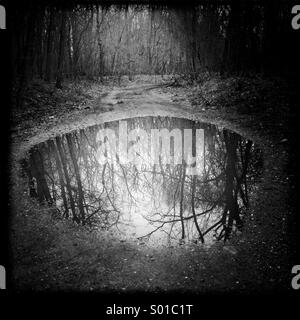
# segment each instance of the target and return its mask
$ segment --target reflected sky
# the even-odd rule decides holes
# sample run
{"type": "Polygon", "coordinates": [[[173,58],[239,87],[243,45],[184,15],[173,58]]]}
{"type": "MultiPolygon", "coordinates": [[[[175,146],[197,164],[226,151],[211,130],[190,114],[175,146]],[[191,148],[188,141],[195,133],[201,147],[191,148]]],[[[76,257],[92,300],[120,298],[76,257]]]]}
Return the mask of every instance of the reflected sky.
{"type": "Polygon", "coordinates": [[[84,224],[101,232],[108,230],[121,240],[133,240],[141,244],[155,247],[181,244],[190,242],[211,244],[218,240],[227,240],[237,232],[242,232],[250,201],[263,167],[261,152],[252,142],[228,130],[220,130],[214,125],[183,119],[164,117],[141,117],[111,122],[76,131],[35,146],[30,152],[28,161],[25,166],[28,177],[30,195],[56,208],[59,216],[79,224],[84,224]],[[153,154],[152,131],[170,133],[164,141],[164,135],[156,139],[158,148],[153,154]],[[144,161],[122,161],[126,152],[133,155],[131,159],[139,159],[144,161]],[[125,124],[126,132],[119,129],[125,124]],[[163,161],[166,157],[172,161],[163,161]],[[189,161],[194,157],[194,162],[189,161]],[[188,160],[186,154],[190,155],[188,160]],[[181,149],[176,148],[181,145],[181,149]]]}

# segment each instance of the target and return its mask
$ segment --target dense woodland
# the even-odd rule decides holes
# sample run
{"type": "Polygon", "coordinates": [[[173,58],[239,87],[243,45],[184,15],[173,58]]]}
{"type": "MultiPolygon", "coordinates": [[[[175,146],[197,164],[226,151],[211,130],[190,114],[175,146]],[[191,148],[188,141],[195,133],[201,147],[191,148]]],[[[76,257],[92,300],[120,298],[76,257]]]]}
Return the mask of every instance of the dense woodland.
{"type": "Polygon", "coordinates": [[[292,256],[296,250],[296,199],[295,190],[298,142],[295,133],[299,124],[296,115],[299,103],[298,85],[300,53],[298,47],[300,31],[291,27],[293,0],[185,0],[179,4],[170,0],[30,0],[20,2],[17,7],[6,6],[11,56],[1,60],[10,61],[12,110],[10,124],[4,116],[4,126],[11,138],[11,159],[1,172],[11,172],[9,186],[1,194],[11,193],[2,203],[11,211],[14,284],[22,290],[100,290],[135,290],[157,292],[164,290],[207,292],[268,293],[283,289],[291,290],[291,266],[299,263],[292,256]],[[203,170],[195,176],[188,174],[189,166],[185,161],[171,165],[147,163],[143,168],[130,163],[124,165],[118,161],[101,164],[99,150],[105,144],[96,137],[104,127],[118,131],[119,119],[127,120],[128,129],[169,129],[204,129],[203,170]],[[171,240],[164,245],[161,234],[171,240]]]}
{"type": "Polygon", "coordinates": [[[128,75],[130,78],[137,74],[169,74],[188,77],[191,81],[198,80],[204,72],[219,72],[223,74],[243,74],[251,72],[289,76],[296,76],[294,63],[298,54],[296,48],[297,34],[291,27],[291,4],[287,1],[275,1],[259,0],[240,1],[232,0],[214,1],[200,0],[185,6],[163,5],[163,1],[158,5],[120,5],[116,5],[109,1],[101,6],[101,1],[65,2],[65,7],[54,2],[27,2],[10,11],[12,22],[12,64],[14,84],[18,89],[17,94],[20,98],[31,79],[38,77],[48,82],[55,81],[56,88],[62,88],[64,79],[89,79],[103,81],[104,77],[128,75]]]}
{"type": "MultiPolygon", "coordinates": [[[[167,5],[117,5],[111,3],[104,5],[96,1],[88,4],[48,5],[30,2],[28,6],[19,8],[14,13],[12,48],[13,72],[18,106],[22,107],[22,98],[28,84],[35,78],[51,83],[58,89],[63,89],[65,79],[73,82],[84,79],[103,82],[108,78],[120,78],[125,75],[132,81],[135,75],[167,75],[184,78],[191,82],[201,81],[203,74],[217,73],[224,75],[257,73],[280,76],[294,76],[291,66],[296,50],[291,50],[295,36],[290,25],[290,5],[280,1],[225,1],[198,1],[184,7],[167,5]]],[[[242,207],[247,208],[248,204],[247,172],[250,153],[252,149],[251,142],[244,142],[236,135],[225,130],[222,134],[209,130],[211,137],[207,158],[207,171],[201,179],[187,177],[184,165],[170,171],[162,168],[160,173],[154,171],[154,177],[148,177],[140,182],[150,195],[155,187],[167,186],[176,193],[169,195],[169,210],[151,222],[159,229],[168,224],[181,222],[181,237],[186,238],[185,220],[192,220],[203,243],[206,232],[219,230],[218,238],[229,238],[233,224],[240,226],[242,222],[242,207]],[[200,231],[197,216],[206,219],[206,231],[200,231]],[[205,181],[209,181],[204,189],[207,194],[198,194],[205,181]],[[190,214],[189,219],[184,216],[187,201],[190,214]],[[170,221],[168,213],[173,210],[175,215],[170,221]],[[154,181],[157,175],[164,180],[154,181]],[[152,180],[152,188],[145,180],[152,180]],[[217,156],[215,143],[220,150],[217,156]]],[[[91,150],[85,150],[84,132],[49,141],[45,151],[37,150],[32,153],[28,172],[30,181],[38,184],[32,186],[32,192],[39,200],[58,205],[57,197],[62,205],[60,215],[80,223],[89,223],[97,217],[105,218],[107,225],[125,208],[120,208],[124,200],[116,199],[116,195],[138,188],[141,172],[131,168],[119,168],[101,167],[88,158],[87,154],[96,157],[91,150]],[[122,174],[126,181],[124,188],[117,191],[113,175],[122,174]],[[102,184],[93,186],[91,180],[95,175],[102,184]],[[100,195],[92,194],[96,190],[102,190],[100,195]],[[43,158],[47,154],[48,164],[43,158]]]]}

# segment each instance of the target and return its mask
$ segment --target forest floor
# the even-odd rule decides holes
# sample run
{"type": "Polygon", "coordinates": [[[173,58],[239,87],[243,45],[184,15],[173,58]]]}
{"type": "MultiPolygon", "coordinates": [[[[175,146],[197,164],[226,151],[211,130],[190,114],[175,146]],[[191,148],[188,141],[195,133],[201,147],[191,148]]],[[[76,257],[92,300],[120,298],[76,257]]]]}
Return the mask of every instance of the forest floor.
{"type": "Polygon", "coordinates": [[[294,139],[293,121],[295,114],[296,91],[282,81],[257,78],[226,78],[214,77],[195,85],[180,84],[161,79],[151,80],[146,77],[140,77],[133,82],[127,81],[117,85],[110,82],[103,84],[88,82],[69,83],[61,90],[55,90],[52,86],[36,80],[26,93],[24,110],[12,110],[11,141],[11,243],[13,252],[12,263],[14,268],[13,283],[17,290],[42,290],[133,291],[137,290],[146,291],[234,292],[255,292],[289,290],[290,282],[291,259],[293,252],[294,193],[292,155],[294,139]],[[67,221],[60,220],[51,216],[49,208],[44,207],[29,198],[27,183],[20,166],[20,160],[25,157],[29,148],[35,144],[71,130],[90,126],[97,123],[133,117],[150,115],[181,117],[208,122],[233,130],[257,143],[264,152],[264,172],[258,187],[257,196],[252,201],[250,210],[255,217],[247,226],[242,234],[226,244],[217,243],[211,247],[192,245],[161,249],[149,248],[132,241],[121,241],[104,232],[100,235],[67,221]]]}

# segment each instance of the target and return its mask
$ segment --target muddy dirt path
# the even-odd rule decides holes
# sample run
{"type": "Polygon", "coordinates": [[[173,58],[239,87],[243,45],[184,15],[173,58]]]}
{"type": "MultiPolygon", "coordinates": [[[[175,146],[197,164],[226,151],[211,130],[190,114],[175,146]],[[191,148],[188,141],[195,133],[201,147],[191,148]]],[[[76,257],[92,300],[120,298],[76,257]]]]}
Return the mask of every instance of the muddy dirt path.
{"type": "Polygon", "coordinates": [[[145,84],[141,85],[133,84],[123,88],[115,87],[108,91],[99,93],[97,97],[88,103],[83,110],[77,110],[71,113],[67,113],[59,118],[54,117],[48,117],[47,121],[29,130],[27,135],[19,137],[13,138],[13,151],[18,158],[22,158],[31,146],[44,141],[57,135],[66,133],[70,131],[84,128],[109,121],[122,120],[122,119],[143,116],[171,116],[183,118],[193,118],[192,108],[188,101],[173,102],[170,94],[162,91],[168,85],[161,85],[145,84]]]}
{"type": "MultiPolygon", "coordinates": [[[[38,233],[40,225],[28,227],[33,223],[29,215],[23,215],[16,219],[16,229],[23,229],[18,244],[19,264],[16,270],[16,278],[21,287],[56,290],[62,289],[83,290],[179,290],[186,289],[200,291],[227,291],[236,288],[240,291],[249,289],[249,280],[254,288],[264,281],[263,275],[254,281],[253,278],[257,272],[252,266],[256,263],[256,256],[249,256],[249,246],[236,254],[229,250],[224,250],[223,244],[218,244],[208,250],[204,247],[194,246],[186,246],[157,250],[143,246],[135,242],[124,242],[108,238],[94,239],[81,232],[75,239],[68,230],[56,232],[49,231],[55,239],[51,246],[45,245],[46,249],[38,251],[35,258],[22,257],[22,252],[34,249],[29,248],[44,239],[44,232],[38,233]],[[25,238],[37,240],[28,248],[25,238]],[[24,263],[31,264],[31,270],[24,268],[24,263]]],[[[105,122],[141,116],[170,116],[208,122],[231,129],[262,144],[265,154],[266,167],[273,169],[266,172],[262,187],[261,198],[256,206],[268,209],[274,216],[273,207],[281,214],[282,192],[272,197],[272,203],[268,204],[269,195],[274,185],[274,163],[277,176],[281,174],[283,159],[281,162],[282,153],[280,148],[272,149],[273,142],[263,134],[262,130],[256,130],[250,119],[233,114],[225,115],[217,111],[202,110],[200,106],[192,106],[184,95],[174,95],[166,83],[162,85],[134,83],[125,87],[115,87],[105,92],[101,91],[81,110],[63,114],[60,118],[52,117],[40,124],[29,129],[27,133],[12,138],[12,161],[13,181],[20,181],[19,161],[33,145],[67,132],[105,122]]],[[[39,209],[32,209],[26,200],[21,199],[19,205],[24,206],[19,211],[26,212],[32,210],[39,216],[39,209]]],[[[20,183],[15,189],[13,197],[26,192],[20,183]]]]}

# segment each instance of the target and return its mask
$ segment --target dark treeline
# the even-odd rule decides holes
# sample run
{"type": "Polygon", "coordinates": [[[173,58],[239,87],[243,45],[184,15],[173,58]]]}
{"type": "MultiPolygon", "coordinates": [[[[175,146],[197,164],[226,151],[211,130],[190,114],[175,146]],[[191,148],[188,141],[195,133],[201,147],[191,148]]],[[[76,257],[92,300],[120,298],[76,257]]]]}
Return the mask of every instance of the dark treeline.
{"type": "Polygon", "coordinates": [[[47,81],[55,81],[57,88],[62,88],[64,78],[74,79],[83,78],[102,80],[105,76],[145,74],[183,74],[195,80],[204,72],[219,72],[225,74],[256,72],[271,75],[295,76],[294,63],[299,53],[296,49],[297,33],[291,27],[291,5],[289,1],[250,0],[246,1],[229,0],[225,1],[198,1],[184,7],[167,4],[155,5],[115,5],[107,1],[105,6],[99,1],[87,1],[80,5],[75,1],[67,1],[65,7],[55,2],[27,2],[10,11],[12,38],[12,57],[13,77],[21,95],[31,78],[38,77],[47,81]]]}

